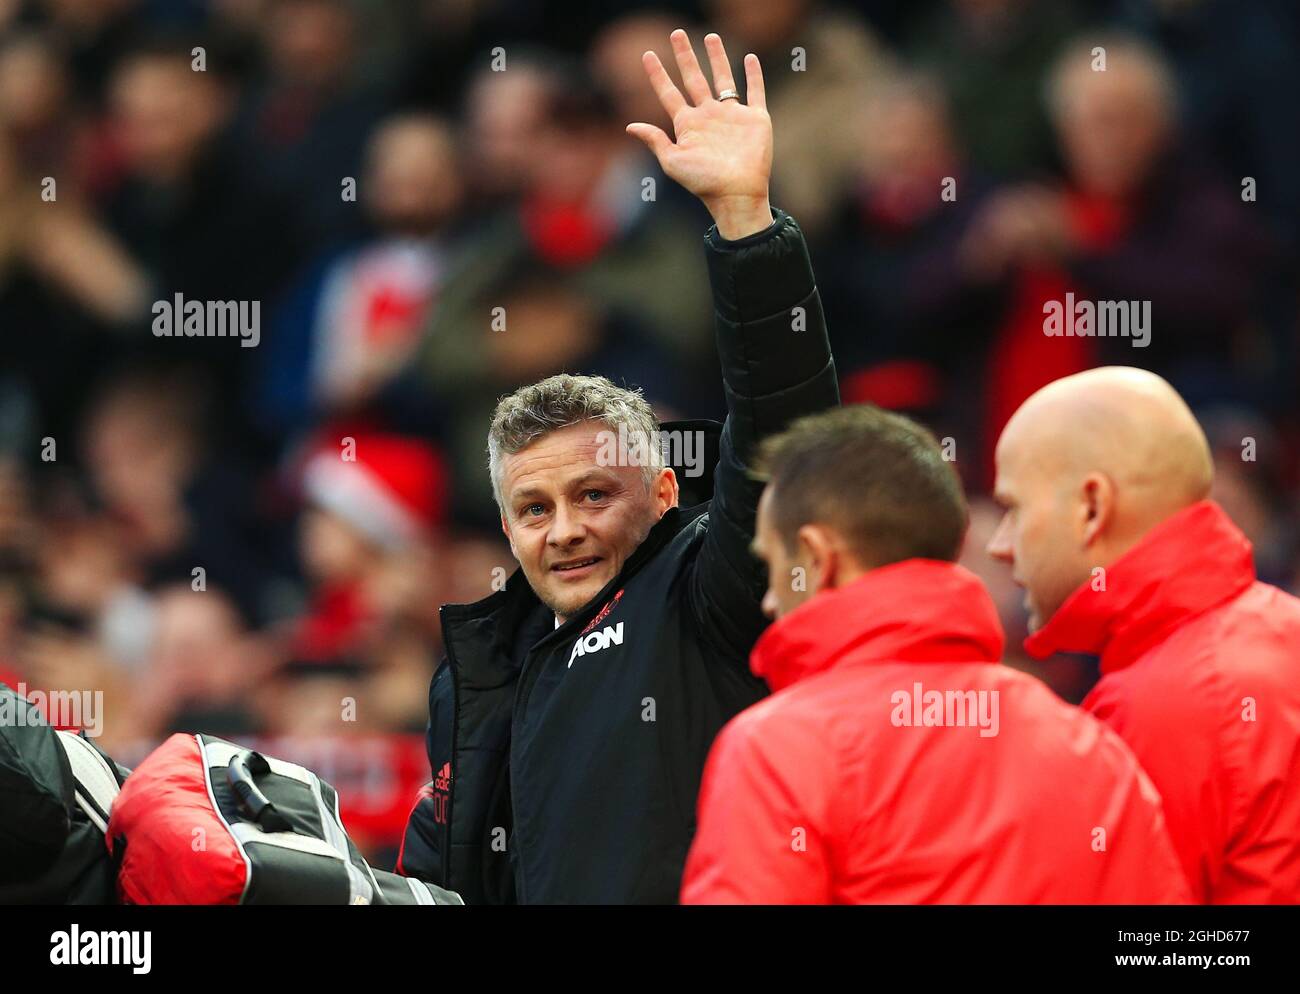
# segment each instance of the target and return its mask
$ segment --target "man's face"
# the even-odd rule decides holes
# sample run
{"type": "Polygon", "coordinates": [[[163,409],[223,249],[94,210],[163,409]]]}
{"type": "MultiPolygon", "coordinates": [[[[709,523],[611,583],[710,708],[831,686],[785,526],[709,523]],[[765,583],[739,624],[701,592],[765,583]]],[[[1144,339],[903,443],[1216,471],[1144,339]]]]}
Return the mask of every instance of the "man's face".
{"type": "Polygon", "coordinates": [[[1011,425],[998,445],[996,455],[997,471],[994,498],[1005,512],[986,549],[991,556],[1012,566],[1014,581],[1024,589],[1031,633],[1046,623],[1070,594],[1088,579],[1092,570],[1086,547],[1079,532],[1080,516],[1075,513],[1067,482],[1045,468],[1041,451],[1036,458],[1029,443],[1011,425]]]}
{"type": "Polygon", "coordinates": [[[671,470],[662,471],[649,491],[640,465],[603,465],[599,456],[609,450],[601,443],[608,428],[600,422],[587,422],[550,432],[519,452],[503,456],[501,468],[502,527],[533,591],[562,620],[582,609],[613,579],[664,512],[676,503],[677,487],[671,470]]]}
{"type": "Polygon", "coordinates": [[[456,205],[461,197],[460,181],[454,166],[454,149],[447,135],[435,123],[418,120],[403,120],[386,125],[372,138],[368,153],[366,187],[371,193],[367,207],[377,223],[388,230],[418,237],[434,232],[456,205]]]}
{"type": "Polygon", "coordinates": [[[317,507],[307,507],[300,520],[299,541],[304,568],[308,576],[316,583],[338,583],[355,581],[380,559],[374,547],[361,533],[336,515],[317,507]]]}
{"type": "Polygon", "coordinates": [[[111,88],[112,121],[129,166],[135,170],[154,177],[171,178],[187,167],[198,150],[219,127],[224,116],[225,106],[218,85],[205,73],[192,71],[185,59],[145,56],[130,61],[115,71],[111,88]]]}
{"type": "Polygon", "coordinates": [[[1167,129],[1158,100],[1147,89],[1139,72],[1121,62],[1105,72],[1096,72],[1081,66],[1075,76],[1067,106],[1057,118],[1056,124],[1067,167],[1074,182],[1086,191],[1112,197],[1128,196],[1144,182],[1167,141],[1167,129]]]}
{"type": "Polygon", "coordinates": [[[772,490],[770,486],[764,489],[758,505],[755,534],[752,550],[768,567],[768,587],[762,602],[762,609],[768,618],[775,620],[792,611],[813,594],[812,572],[800,557],[799,550],[791,553],[773,522],[772,490]]]}

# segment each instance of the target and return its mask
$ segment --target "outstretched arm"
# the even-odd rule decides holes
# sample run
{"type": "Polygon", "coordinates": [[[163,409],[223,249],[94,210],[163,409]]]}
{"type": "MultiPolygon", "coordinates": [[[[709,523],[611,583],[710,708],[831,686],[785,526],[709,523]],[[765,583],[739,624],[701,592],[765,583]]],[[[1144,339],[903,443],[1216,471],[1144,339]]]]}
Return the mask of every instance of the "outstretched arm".
{"type": "Polygon", "coordinates": [[[772,160],[772,125],[766,109],[762,72],[756,55],[745,56],[748,103],[726,95],[735,86],[721,39],[714,33],[704,39],[720,100],[709,87],[684,30],[670,36],[686,92],[680,93],[652,51],[642,57],[650,82],[673,123],[675,142],[654,125],[635,123],[627,128],[654,152],[665,172],[701,199],[717,223],[704,237],[714,299],[716,336],[728,408],[706,537],[691,577],[688,597],[699,626],[725,659],[747,672],[747,654],[765,623],[760,607],[766,583],[763,567],[750,551],[761,484],[748,471],[758,441],[785,428],[792,419],[838,405],[838,388],[821,306],[802,233],[790,216],[772,210],[767,197],[772,160]]]}

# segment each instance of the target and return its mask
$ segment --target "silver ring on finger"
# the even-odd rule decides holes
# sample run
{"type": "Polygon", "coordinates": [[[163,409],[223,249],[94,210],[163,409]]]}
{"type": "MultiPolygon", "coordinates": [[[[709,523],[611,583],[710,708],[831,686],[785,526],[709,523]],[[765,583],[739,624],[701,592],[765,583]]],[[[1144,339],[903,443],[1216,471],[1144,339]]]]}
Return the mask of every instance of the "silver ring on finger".
{"type": "Polygon", "coordinates": [[[738,101],[740,97],[739,93],[733,89],[726,89],[719,92],[717,100],[722,101],[734,99],[738,101]]]}

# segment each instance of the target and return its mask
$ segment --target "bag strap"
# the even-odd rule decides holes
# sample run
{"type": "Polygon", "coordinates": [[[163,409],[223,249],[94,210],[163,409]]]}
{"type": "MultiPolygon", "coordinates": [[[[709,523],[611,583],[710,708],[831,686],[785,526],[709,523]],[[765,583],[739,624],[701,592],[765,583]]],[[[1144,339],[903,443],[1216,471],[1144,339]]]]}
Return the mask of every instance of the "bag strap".
{"type": "Polygon", "coordinates": [[[74,780],[74,797],[77,804],[101,831],[105,833],[113,802],[121,790],[118,778],[102,754],[90,743],[79,734],[60,730],[56,736],[67,756],[74,780]]]}

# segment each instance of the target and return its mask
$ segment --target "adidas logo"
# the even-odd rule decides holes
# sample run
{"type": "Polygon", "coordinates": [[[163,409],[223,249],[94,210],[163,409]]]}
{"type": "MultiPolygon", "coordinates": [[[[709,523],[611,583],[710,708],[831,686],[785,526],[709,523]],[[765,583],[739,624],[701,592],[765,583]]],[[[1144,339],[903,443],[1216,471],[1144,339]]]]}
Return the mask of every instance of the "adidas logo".
{"type": "Polygon", "coordinates": [[[600,631],[593,631],[580,637],[573,646],[568,664],[570,668],[576,658],[602,650],[612,644],[622,645],[624,636],[624,623],[620,622],[614,626],[608,626],[600,631]]]}
{"type": "Polygon", "coordinates": [[[434,782],[435,789],[444,793],[449,792],[451,773],[450,763],[446,762],[442,767],[435,777],[434,782]]]}

